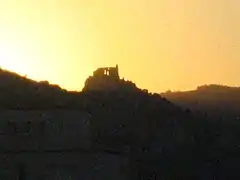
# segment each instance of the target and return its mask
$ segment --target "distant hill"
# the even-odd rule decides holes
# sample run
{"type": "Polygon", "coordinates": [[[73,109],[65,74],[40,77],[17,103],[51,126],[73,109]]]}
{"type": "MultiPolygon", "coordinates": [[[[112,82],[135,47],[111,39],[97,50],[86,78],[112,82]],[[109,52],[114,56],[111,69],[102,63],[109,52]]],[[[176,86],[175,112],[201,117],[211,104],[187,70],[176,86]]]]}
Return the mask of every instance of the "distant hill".
{"type": "Polygon", "coordinates": [[[232,87],[220,85],[216,85],[212,84],[214,85],[209,85],[199,86],[196,90],[183,92],[169,92],[163,93],[160,95],[166,98],[172,102],[182,107],[187,108],[194,111],[215,115],[224,116],[224,115],[231,116],[240,116],[240,87],[232,87]]]}

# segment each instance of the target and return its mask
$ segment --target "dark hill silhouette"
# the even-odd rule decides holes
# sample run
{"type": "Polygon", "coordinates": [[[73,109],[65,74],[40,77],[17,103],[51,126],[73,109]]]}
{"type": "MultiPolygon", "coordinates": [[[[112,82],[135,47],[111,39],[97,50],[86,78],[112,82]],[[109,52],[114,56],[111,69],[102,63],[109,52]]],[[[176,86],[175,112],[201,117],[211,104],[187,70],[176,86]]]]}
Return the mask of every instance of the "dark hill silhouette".
{"type": "Polygon", "coordinates": [[[73,109],[89,113],[92,117],[90,124],[90,128],[92,144],[92,149],[97,150],[102,150],[127,156],[132,163],[129,170],[132,177],[129,179],[154,179],[170,179],[187,179],[191,180],[206,176],[212,180],[213,174],[216,179],[239,179],[239,156],[233,156],[239,153],[238,147],[240,136],[240,125],[238,121],[229,123],[222,122],[217,119],[209,121],[201,116],[197,116],[190,112],[186,112],[166,99],[157,94],[152,94],[138,88],[134,83],[119,78],[118,67],[108,67],[96,70],[93,75],[87,79],[82,92],[69,92],[46,82],[37,82],[26,78],[5,70],[0,70],[0,109],[17,109],[21,110],[46,109],[58,109],[62,110],[73,109]]]}
{"type": "Polygon", "coordinates": [[[0,108],[3,109],[24,109],[45,108],[53,106],[54,103],[57,103],[59,97],[63,97],[66,92],[66,91],[60,88],[59,86],[55,85],[51,85],[46,81],[37,82],[27,78],[19,75],[13,72],[8,71],[3,69],[0,69],[0,108]]]}
{"type": "MultiPolygon", "coordinates": [[[[50,84],[48,81],[42,81],[38,82],[10,71],[6,70],[0,68],[0,108],[5,109],[53,109],[57,108],[76,109],[83,110],[86,106],[90,104],[94,105],[94,102],[98,103],[97,101],[103,102],[112,100],[120,101],[124,100],[127,96],[131,96],[131,101],[129,98],[129,103],[138,103],[138,101],[149,101],[155,103],[160,103],[162,107],[166,106],[165,108],[166,112],[168,109],[181,110],[179,108],[165,99],[156,94],[151,94],[144,90],[137,88],[135,84],[130,81],[126,81],[122,79],[118,79],[113,82],[111,78],[107,76],[106,77],[99,80],[99,78],[94,76],[90,76],[86,81],[85,86],[82,92],[66,91],[68,90],[63,89],[57,85],[50,84]],[[103,79],[104,82],[106,87],[103,86],[101,80],[103,79]],[[91,86],[100,87],[99,89],[95,89],[91,86]],[[106,86],[111,86],[115,89],[111,89],[106,86]]],[[[112,103],[111,106],[115,106],[112,103]]]]}
{"type": "Polygon", "coordinates": [[[169,100],[174,103],[182,107],[187,108],[188,108],[194,111],[216,116],[226,116],[231,117],[229,116],[236,117],[234,118],[240,117],[240,88],[238,87],[232,87],[220,85],[216,85],[212,84],[213,85],[209,85],[199,86],[196,90],[183,92],[170,92],[162,93],[161,95],[169,100]]]}

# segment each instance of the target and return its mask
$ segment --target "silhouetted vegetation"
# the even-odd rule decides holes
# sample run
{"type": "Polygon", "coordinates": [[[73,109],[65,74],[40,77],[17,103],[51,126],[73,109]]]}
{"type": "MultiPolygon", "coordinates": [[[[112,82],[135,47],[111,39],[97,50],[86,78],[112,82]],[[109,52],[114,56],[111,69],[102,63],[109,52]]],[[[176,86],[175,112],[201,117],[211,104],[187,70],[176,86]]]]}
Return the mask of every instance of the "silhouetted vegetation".
{"type": "MultiPolygon", "coordinates": [[[[207,117],[187,111],[183,110],[186,107],[190,109],[194,105],[190,104],[182,109],[157,94],[151,94],[136,87],[134,83],[120,79],[112,80],[110,76],[98,78],[92,76],[87,80],[85,88],[82,92],[69,92],[46,82],[39,83],[13,73],[1,69],[0,74],[0,88],[1,92],[0,99],[0,105],[1,109],[21,109],[25,110],[38,109],[75,109],[87,112],[92,115],[91,126],[92,149],[101,150],[117,153],[129,157],[131,162],[129,166],[129,180],[140,179],[144,180],[153,179],[185,179],[183,180],[201,179],[239,179],[240,161],[239,141],[240,137],[240,123],[239,119],[233,119],[230,121],[224,121],[220,118],[207,117]],[[114,88],[109,88],[112,84],[113,80],[115,84],[114,88]],[[94,85],[102,87],[96,89],[94,85]]],[[[206,100],[212,101],[216,93],[200,88],[197,93],[203,94],[207,91],[206,100]]],[[[226,94],[225,100],[231,99],[225,91],[219,90],[220,97],[224,97],[222,93],[226,94]]],[[[188,92],[193,95],[195,92],[188,92]]]]}

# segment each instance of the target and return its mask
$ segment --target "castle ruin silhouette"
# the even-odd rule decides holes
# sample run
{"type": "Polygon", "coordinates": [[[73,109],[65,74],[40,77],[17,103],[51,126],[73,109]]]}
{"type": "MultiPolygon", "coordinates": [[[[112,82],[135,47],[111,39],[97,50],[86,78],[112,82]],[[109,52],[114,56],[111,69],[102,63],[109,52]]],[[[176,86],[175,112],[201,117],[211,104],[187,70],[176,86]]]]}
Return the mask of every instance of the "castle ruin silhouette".
{"type": "Polygon", "coordinates": [[[115,66],[117,67],[108,67],[98,68],[98,69],[94,71],[93,76],[98,78],[100,77],[107,76],[113,79],[118,80],[119,80],[119,74],[118,65],[115,66]]]}
{"type": "Polygon", "coordinates": [[[93,75],[88,78],[85,83],[85,86],[83,90],[89,90],[93,91],[106,90],[115,90],[119,88],[120,84],[119,69],[117,64],[116,67],[105,67],[99,68],[93,72],[93,75]]]}

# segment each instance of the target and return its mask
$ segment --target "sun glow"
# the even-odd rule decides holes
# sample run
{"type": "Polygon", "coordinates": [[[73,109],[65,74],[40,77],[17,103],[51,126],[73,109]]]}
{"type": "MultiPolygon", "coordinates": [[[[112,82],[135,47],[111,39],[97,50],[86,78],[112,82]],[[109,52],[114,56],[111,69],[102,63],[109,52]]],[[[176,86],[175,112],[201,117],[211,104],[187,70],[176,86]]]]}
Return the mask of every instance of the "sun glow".
{"type": "Polygon", "coordinates": [[[23,76],[26,76],[37,81],[41,81],[46,80],[53,84],[59,84],[62,88],[66,88],[69,90],[81,90],[84,84],[86,78],[91,75],[92,71],[95,67],[91,67],[91,63],[87,61],[83,61],[87,59],[92,59],[94,58],[87,55],[91,53],[86,51],[92,48],[84,49],[84,47],[77,49],[76,47],[70,46],[59,37],[47,36],[47,33],[44,35],[48,37],[40,36],[35,36],[36,32],[33,31],[32,34],[22,33],[20,35],[16,33],[16,28],[14,32],[9,27],[9,31],[2,31],[0,34],[0,68],[15,72],[23,76]],[[82,61],[82,64],[81,66],[75,65],[82,61]],[[70,55],[71,52],[75,54],[70,55]],[[76,83],[77,80],[80,83],[76,83]]]}
{"type": "Polygon", "coordinates": [[[28,67],[26,63],[23,64],[24,61],[25,63],[27,59],[28,61],[28,58],[24,49],[24,44],[21,44],[15,40],[5,39],[1,39],[0,44],[0,67],[9,70],[14,71],[22,75],[27,72],[28,67]]]}
{"type": "Polygon", "coordinates": [[[0,0],[0,67],[15,72],[19,74],[38,81],[46,80],[54,84],[59,84],[60,86],[69,90],[81,90],[87,77],[91,74],[93,70],[99,66],[98,60],[100,55],[101,49],[96,36],[97,35],[90,21],[87,21],[87,14],[74,6],[63,6],[50,0],[48,1],[30,1],[26,0],[20,1],[16,0],[2,1],[0,0]]]}
{"type": "Polygon", "coordinates": [[[179,90],[192,89],[199,85],[216,83],[218,84],[239,85],[240,45],[239,6],[239,2],[235,0],[210,0],[184,0],[162,1],[154,0],[150,1],[142,0],[93,0],[89,1],[83,0],[35,0],[0,0],[0,66],[35,80],[48,80],[70,90],[80,90],[86,79],[97,67],[119,64],[121,76],[133,81],[140,87],[155,92],[169,90],[179,90]]]}

